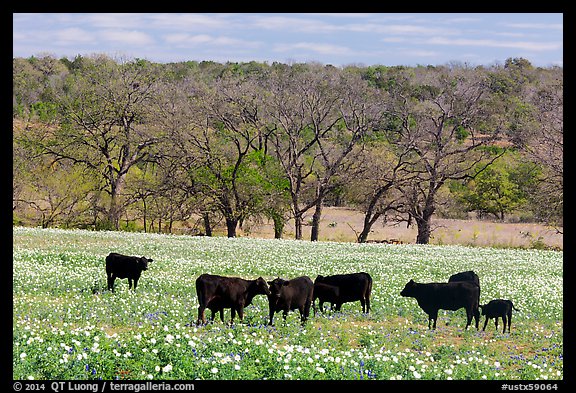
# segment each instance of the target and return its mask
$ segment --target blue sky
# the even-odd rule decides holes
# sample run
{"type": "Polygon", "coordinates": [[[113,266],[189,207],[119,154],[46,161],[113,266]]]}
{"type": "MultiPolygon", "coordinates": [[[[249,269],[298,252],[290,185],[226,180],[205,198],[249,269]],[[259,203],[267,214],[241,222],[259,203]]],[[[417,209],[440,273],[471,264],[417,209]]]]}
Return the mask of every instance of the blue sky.
{"type": "Polygon", "coordinates": [[[191,60],[210,60],[220,62],[317,62],[339,66],[352,64],[363,65],[439,65],[451,62],[460,62],[475,65],[490,65],[503,62],[509,57],[524,57],[536,66],[546,67],[554,65],[563,66],[563,13],[339,13],[335,14],[307,13],[119,13],[13,13],[13,57],[25,57],[49,54],[58,57],[72,58],[79,54],[84,56],[96,53],[104,53],[114,57],[141,58],[161,63],[191,60]]]}

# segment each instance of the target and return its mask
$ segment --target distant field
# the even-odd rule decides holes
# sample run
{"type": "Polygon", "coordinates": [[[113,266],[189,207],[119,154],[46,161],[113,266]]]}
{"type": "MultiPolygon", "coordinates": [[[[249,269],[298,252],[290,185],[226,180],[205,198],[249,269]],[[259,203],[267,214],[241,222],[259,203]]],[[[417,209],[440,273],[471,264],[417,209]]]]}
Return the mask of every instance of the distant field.
{"type": "Polygon", "coordinates": [[[448,379],[563,380],[563,251],[454,246],[365,244],[243,238],[205,237],[71,230],[14,228],[13,233],[13,379],[157,379],[276,379],[346,379],[404,379],[443,380],[448,379]],[[311,316],[305,327],[300,326],[298,313],[290,313],[286,323],[277,313],[274,326],[268,326],[267,298],[259,295],[245,311],[245,320],[229,326],[217,323],[195,327],[198,306],[194,284],[197,275],[207,273],[254,278],[291,278],[301,275],[331,274],[366,271],[374,278],[371,314],[363,316],[359,302],[343,304],[342,312],[311,316]],[[496,331],[492,321],[484,332],[473,327],[465,331],[465,311],[440,312],[437,330],[427,330],[427,317],[414,300],[398,295],[410,278],[418,282],[446,281],[452,273],[473,269],[481,277],[481,303],[494,298],[512,299],[519,311],[514,313],[511,333],[496,331]],[[117,293],[105,291],[104,257],[112,251],[155,259],[143,274],[136,293],[129,292],[127,280],[116,280],[117,293]]]}
{"type": "MultiPolygon", "coordinates": [[[[472,220],[434,219],[432,225],[436,228],[429,243],[436,244],[502,247],[530,247],[532,243],[537,242],[541,245],[563,250],[563,234],[558,234],[555,229],[538,224],[526,223],[504,223],[487,220],[472,220]]],[[[346,208],[328,207],[323,209],[320,233],[320,240],[352,242],[356,241],[355,231],[360,233],[363,223],[363,216],[361,212],[346,208]]],[[[379,222],[373,226],[369,240],[382,240],[397,239],[405,243],[414,243],[417,235],[416,225],[407,228],[405,223],[400,225],[383,225],[379,222]]],[[[273,238],[273,226],[269,223],[254,225],[247,225],[247,230],[242,234],[253,237],[273,238]]],[[[285,229],[285,238],[294,238],[293,222],[289,222],[285,229]]],[[[310,239],[310,226],[304,226],[304,239],[310,239]]]]}

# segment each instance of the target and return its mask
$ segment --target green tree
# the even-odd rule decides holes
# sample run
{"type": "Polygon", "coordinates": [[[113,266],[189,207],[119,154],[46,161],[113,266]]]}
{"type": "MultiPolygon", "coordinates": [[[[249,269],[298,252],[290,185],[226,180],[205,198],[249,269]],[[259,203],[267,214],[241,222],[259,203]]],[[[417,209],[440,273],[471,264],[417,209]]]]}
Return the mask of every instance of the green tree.
{"type": "Polygon", "coordinates": [[[478,212],[479,216],[491,215],[502,221],[505,219],[505,214],[511,213],[523,205],[526,201],[525,195],[519,184],[513,180],[513,175],[507,167],[503,165],[494,164],[480,173],[474,179],[469,182],[467,190],[462,198],[466,203],[469,210],[478,212]]]}
{"type": "Polygon", "coordinates": [[[149,109],[154,106],[155,87],[157,78],[154,68],[146,62],[138,61],[117,62],[105,56],[98,56],[83,63],[84,67],[76,73],[69,76],[66,82],[66,95],[59,98],[62,116],[62,120],[57,130],[48,130],[44,138],[38,141],[44,153],[52,157],[56,161],[66,160],[89,169],[100,175],[101,187],[109,196],[109,205],[106,211],[107,226],[119,229],[119,219],[126,207],[121,200],[127,174],[134,165],[151,158],[152,147],[161,140],[161,132],[154,127],[154,120],[149,109]]]}

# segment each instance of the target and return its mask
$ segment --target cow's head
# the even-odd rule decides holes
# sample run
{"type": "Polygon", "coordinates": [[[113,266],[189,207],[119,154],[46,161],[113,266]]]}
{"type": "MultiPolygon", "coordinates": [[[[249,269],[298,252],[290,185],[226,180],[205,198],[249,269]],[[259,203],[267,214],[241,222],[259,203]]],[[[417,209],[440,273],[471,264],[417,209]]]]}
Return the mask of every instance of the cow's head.
{"type": "Polygon", "coordinates": [[[266,282],[262,277],[258,277],[255,281],[255,292],[256,294],[265,295],[270,295],[271,293],[267,283],[266,282]]]}
{"type": "Polygon", "coordinates": [[[153,262],[153,259],[149,259],[143,256],[138,260],[138,266],[143,270],[147,270],[148,266],[148,262],[149,263],[153,262]]]}
{"type": "Polygon", "coordinates": [[[320,275],[317,275],[317,276],[314,282],[317,283],[315,282],[319,282],[319,283],[324,281],[324,276],[320,275]]]}
{"type": "Polygon", "coordinates": [[[417,284],[415,283],[413,279],[411,279],[405,286],[403,290],[400,293],[401,296],[406,297],[414,297],[417,284]]]}
{"type": "Polygon", "coordinates": [[[270,296],[274,298],[279,298],[280,296],[281,291],[282,287],[288,285],[289,282],[280,278],[277,278],[272,281],[269,281],[268,284],[269,284],[270,296]]]}
{"type": "Polygon", "coordinates": [[[486,315],[486,308],[485,308],[487,304],[481,305],[483,304],[479,304],[479,306],[478,307],[482,309],[481,315],[486,315]]]}

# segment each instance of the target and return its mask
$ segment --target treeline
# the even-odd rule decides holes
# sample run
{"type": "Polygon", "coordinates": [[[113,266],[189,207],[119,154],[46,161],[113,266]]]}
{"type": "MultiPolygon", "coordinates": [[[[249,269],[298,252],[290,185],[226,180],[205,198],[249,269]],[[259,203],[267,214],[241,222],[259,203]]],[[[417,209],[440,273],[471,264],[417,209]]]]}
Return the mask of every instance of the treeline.
{"type": "Polygon", "coordinates": [[[272,220],[277,238],[282,237],[285,224],[293,219],[296,239],[303,238],[303,225],[311,224],[311,240],[318,240],[322,208],[327,205],[350,206],[365,212],[364,227],[356,229],[359,243],[367,240],[371,227],[380,220],[418,226],[417,243],[429,243],[433,216],[464,217],[470,212],[503,220],[510,214],[562,228],[563,208],[563,68],[535,68],[524,58],[510,58],[502,65],[472,67],[457,63],[438,66],[349,66],[341,68],[313,63],[295,64],[188,62],[160,64],[140,59],[114,59],[99,54],[71,59],[46,56],[13,59],[13,224],[172,232],[175,225],[194,225],[191,229],[209,236],[217,225],[225,224],[227,236],[233,237],[246,220],[272,220]],[[304,221],[311,212],[311,222],[304,221]]]}

